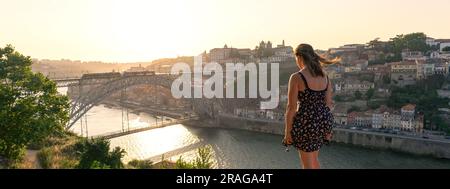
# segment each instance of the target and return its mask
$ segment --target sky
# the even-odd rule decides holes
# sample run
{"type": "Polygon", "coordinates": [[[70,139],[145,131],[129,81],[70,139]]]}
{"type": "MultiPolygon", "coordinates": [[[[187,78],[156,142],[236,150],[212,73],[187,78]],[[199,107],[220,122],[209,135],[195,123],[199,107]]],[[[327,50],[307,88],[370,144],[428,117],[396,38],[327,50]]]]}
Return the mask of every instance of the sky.
{"type": "Polygon", "coordinates": [[[450,4],[449,0],[317,0],[110,0],[0,0],[0,47],[11,43],[20,53],[39,59],[67,59],[87,61],[126,62],[150,61],[158,58],[197,55],[206,50],[226,45],[238,48],[253,48],[262,40],[269,40],[276,45],[285,40],[287,45],[295,46],[300,43],[308,43],[318,49],[326,49],[352,43],[364,43],[378,37],[385,41],[399,34],[422,32],[434,38],[450,38],[450,15],[448,11],[450,4]]]}

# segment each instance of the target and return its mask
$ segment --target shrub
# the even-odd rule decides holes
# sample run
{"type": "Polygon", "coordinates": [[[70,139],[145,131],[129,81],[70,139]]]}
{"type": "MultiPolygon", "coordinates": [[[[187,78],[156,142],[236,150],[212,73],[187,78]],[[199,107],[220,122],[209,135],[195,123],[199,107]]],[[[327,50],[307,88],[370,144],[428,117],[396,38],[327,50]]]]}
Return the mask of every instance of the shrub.
{"type": "Polygon", "coordinates": [[[99,168],[106,168],[119,169],[124,167],[121,160],[126,152],[122,149],[120,147],[116,147],[111,153],[110,150],[110,144],[108,140],[101,138],[96,139],[87,139],[83,140],[75,145],[75,148],[80,155],[80,161],[77,167],[82,169],[99,168]]]}
{"type": "Polygon", "coordinates": [[[133,168],[142,169],[152,169],[153,167],[153,162],[149,160],[133,160],[131,161],[127,164],[133,167],[133,168]]]}

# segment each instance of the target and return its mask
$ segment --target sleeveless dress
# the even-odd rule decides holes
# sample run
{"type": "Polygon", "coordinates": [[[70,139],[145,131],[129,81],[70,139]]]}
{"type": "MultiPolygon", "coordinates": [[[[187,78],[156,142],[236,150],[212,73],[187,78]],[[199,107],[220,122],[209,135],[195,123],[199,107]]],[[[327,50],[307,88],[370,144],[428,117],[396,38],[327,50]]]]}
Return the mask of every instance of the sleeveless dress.
{"type": "Polygon", "coordinates": [[[327,134],[331,133],[333,125],[333,116],[330,109],[326,104],[325,100],[326,92],[328,89],[328,76],[327,79],[327,87],[323,90],[318,91],[310,89],[306,80],[303,74],[300,71],[299,73],[306,87],[304,91],[299,91],[298,100],[300,104],[297,112],[294,118],[293,125],[291,133],[293,141],[292,145],[296,147],[299,150],[307,152],[311,152],[319,150],[324,144],[328,144],[329,142],[326,138],[327,134]]]}

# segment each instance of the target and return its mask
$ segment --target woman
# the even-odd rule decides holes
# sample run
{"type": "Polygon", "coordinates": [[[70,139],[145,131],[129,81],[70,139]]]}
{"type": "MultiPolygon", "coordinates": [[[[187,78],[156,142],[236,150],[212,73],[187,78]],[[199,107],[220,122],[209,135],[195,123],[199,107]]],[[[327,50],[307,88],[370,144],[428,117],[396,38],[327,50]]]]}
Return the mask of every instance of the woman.
{"type": "Polygon", "coordinates": [[[285,136],[283,142],[286,145],[292,145],[298,149],[303,168],[308,169],[316,169],[320,168],[318,157],[319,150],[323,145],[328,143],[331,138],[331,134],[333,121],[333,116],[331,112],[332,104],[332,85],[322,68],[322,64],[330,64],[337,63],[338,59],[332,60],[328,60],[315,53],[314,49],[309,44],[301,44],[295,49],[296,63],[301,70],[291,75],[289,82],[287,107],[285,119],[285,136]]]}

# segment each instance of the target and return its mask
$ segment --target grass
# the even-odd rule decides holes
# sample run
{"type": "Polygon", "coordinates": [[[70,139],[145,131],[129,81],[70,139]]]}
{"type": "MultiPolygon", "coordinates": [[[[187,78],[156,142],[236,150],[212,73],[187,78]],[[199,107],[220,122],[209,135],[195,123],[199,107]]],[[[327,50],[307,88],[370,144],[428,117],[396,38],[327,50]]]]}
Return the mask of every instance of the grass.
{"type": "Polygon", "coordinates": [[[54,137],[50,138],[45,142],[45,146],[39,151],[38,155],[38,159],[40,164],[42,168],[47,169],[68,169],[75,168],[78,163],[80,154],[76,154],[76,151],[74,150],[74,146],[81,138],[72,135],[68,135],[63,137],[54,137]]]}
{"type": "Polygon", "coordinates": [[[192,161],[185,161],[181,155],[178,160],[175,162],[171,162],[164,159],[164,156],[162,156],[162,161],[158,163],[154,164],[154,163],[148,160],[133,160],[128,163],[126,167],[126,168],[137,169],[211,169],[213,165],[212,160],[212,150],[211,146],[207,145],[208,146],[200,147],[197,152],[197,157],[192,161]]]}

